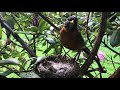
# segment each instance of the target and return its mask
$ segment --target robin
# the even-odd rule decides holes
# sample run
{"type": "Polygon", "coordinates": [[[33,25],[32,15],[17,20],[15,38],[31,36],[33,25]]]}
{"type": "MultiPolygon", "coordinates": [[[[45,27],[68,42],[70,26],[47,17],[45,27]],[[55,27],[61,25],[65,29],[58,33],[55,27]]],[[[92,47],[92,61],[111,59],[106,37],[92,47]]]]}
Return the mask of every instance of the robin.
{"type": "Polygon", "coordinates": [[[70,16],[67,20],[64,25],[60,31],[60,34],[61,44],[65,47],[71,50],[75,51],[80,52],[81,50],[88,54],[90,53],[90,51],[85,45],[84,39],[83,38],[80,33],[80,32],[77,28],[77,18],[74,16],[70,16]]]}
{"type": "MultiPolygon", "coordinates": [[[[89,55],[90,54],[90,50],[86,47],[84,40],[80,33],[80,32],[77,27],[77,18],[74,16],[70,16],[67,20],[64,25],[60,31],[60,36],[61,44],[65,47],[71,50],[76,51],[78,52],[75,57],[75,60],[77,60],[79,59],[79,57],[81,50],[88,54],[89,55]],[[77,59],[76,58],[76,56],[78,56],[77,59]]],[[[96,62],[100,68],[100,72],[104,72],[104,71],[99,61],[99,58],[94,57],[94,58],[96,62]]]]}

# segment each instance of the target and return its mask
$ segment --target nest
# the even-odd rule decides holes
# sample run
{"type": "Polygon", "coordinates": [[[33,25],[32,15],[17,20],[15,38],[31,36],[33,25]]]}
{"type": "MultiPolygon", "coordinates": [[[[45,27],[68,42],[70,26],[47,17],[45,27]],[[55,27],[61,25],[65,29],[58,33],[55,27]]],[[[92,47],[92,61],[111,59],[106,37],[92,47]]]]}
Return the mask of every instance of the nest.
{"type": "Polygon", "coordinates": [[[35,66],[34,70],[36,74],[37,74],[42,78],[76,78],[80,77],[80,67],[78,63],[72,58],[64,57],[60,55],[58,56],[49,56],[45,58],[42,61],[38,62],[37,63],[35,66]]]}

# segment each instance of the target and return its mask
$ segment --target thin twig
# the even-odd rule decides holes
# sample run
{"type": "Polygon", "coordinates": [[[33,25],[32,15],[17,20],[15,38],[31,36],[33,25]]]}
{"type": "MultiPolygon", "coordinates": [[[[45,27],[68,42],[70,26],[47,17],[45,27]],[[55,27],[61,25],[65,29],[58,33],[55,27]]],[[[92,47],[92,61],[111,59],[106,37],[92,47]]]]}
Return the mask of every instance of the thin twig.
{"type": "Polygon", "coordinates": [[[100,73],[99,73],[93,78],[97,78],[100,73]]]}
{"type": "Polygon", "coordinates": [[[57,30],[60,31],[60,29],[53,24],[48,18],[49,17],[44,16],[43,14],[39,12],[38,15],[40,16],[47,22],[57,30]]]}
{"type": "Polygon", "coordinates": [[[12,43],[22,48],[23,48],[23,47],[19,45],[11,40],[12,43]]]}
{"type": "Polygon", "coordinates": [[[87,73],[87,75],[89,78],[93,78],[95,76],[91,75],[93,74],[87,73]]]}
{"type": "Polygon", "coordinates": [[[110,47],[103,41],[102,42],[105,46],[106,47],[113,52],[120,56],[120,52],[119,54],[118,52],[114,50],[110,47]]]}
{"type": "Polygon", "coordinates": [[[72,57],[68,54],[70,50],[69,50],[66,52],[64,48],[64,47],[61,48],[64,50],[65,54],[63,55],[68,55],[71,59],[72,57]]]}
{"type": "MultiPolygon", "coordinates": [[[[23,30],[20,25],[17,21],[13,15],[11,15],[16,23],[17,23],[18,27],[23,31],[23,30]]],[[[29,42],[29,39],[25,33],[25,35],[26,37],[29,42]]]]}
{"type": "Polygon", "coordinates": [[[34,48],[34,52],[36,55],[36,45],[35,41],[36,43],[35,35],[33,35],[33,40],[34,48]]]}
{"type": "Polygon", "coordinates": [[[113,18],[113,17],[117,15],[118,14],[114,12],[114,13],[109,19],[108,17],[108,21],[113,18]]]}
{"type": "Polygon", "coordinates": [[[113,66],[116,72],[116,70],[115,65],[114,65],[112,57],[111,56],[111,61],[113,66]]]}
{"type": "MultiPolygon", "coordinates": [[[[29,40],[31,41],[37,38],[39,38],[40,34],[36,34],[38,35],[35,35],[34,39],[33,37],[29,40]]],[[[27,45],[29,45],[30,46],[34,44],[33,42],[27,45]]],[[[37,41],[34,42],[37,43],[37,41]]],[[[24,51],[24,50],[25,49],[21,50],[24,51]]]]}
{"type": "Polygon", "coordinates": [[[77,19],[77,12],[75,12],[76,17],[77,19]]]}
{"type": "MultiPolygon", "coordinates": [[[[92,69],[87,71],[87,73],[90,72],[96,71],[100,71],[100,68],[92,68],[92,69]]],[[[104,70],[104,73],[106,73],[106,70],[104,70]]],[[[95,74],[96,74],[96,73],[95,72],[95,74]]]]}
{"type": "Polygon", "coordinates": [[[8,46],[6,45],[2,48],[1,48],[0,52],[4,51],[2,50],[4,49],[8,46]]]}
{"type": "MultiPolygon", "coordinates": [[[[119,64],[120,66],[120,63],[118,62],[113,61],[114,64],[119,64]]],[[[112,62],[112,61],[107,59],[107,61],[112,62]]]]}
{"type": "Polygon", "coordinates": [[[100,71],[100,78],[102,78],[102,73],[100,71]]]}
{"type": "Polygon", "coordinates": [[[86,31],[87,38],[92,48],[93,48],[93,47],[90,40],[88,30],[88,26],[90,14],[90,13],[89,11],[87,18],[86,31]]]}

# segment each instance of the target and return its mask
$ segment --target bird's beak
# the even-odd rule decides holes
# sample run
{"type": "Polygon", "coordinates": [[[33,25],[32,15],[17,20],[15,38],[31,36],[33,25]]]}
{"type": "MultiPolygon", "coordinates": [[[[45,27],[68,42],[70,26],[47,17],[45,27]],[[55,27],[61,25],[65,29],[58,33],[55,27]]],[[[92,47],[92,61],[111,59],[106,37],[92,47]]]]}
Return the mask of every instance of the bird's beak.
{"type": "Polygon", "coordinates": [[[70,22],[70,23],[74,23],[74,20],[73,20],[71,21],[70,22]]]}

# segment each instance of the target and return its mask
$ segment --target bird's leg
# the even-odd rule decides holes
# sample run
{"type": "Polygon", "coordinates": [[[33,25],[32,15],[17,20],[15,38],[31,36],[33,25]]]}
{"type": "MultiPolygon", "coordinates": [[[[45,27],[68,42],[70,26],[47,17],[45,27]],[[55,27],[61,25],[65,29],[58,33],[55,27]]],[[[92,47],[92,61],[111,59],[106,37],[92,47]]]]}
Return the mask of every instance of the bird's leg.
{"type": "Polygon", "coordinates": [[[78,51],[74,58],[75,61],[78,61],[81,51],[78,51]]]}
{"type": "Polygon", "coordinates": [[[79,51],[78,54],[76,61],[78,61],[80,56],[81,51],[79,51]]]}

